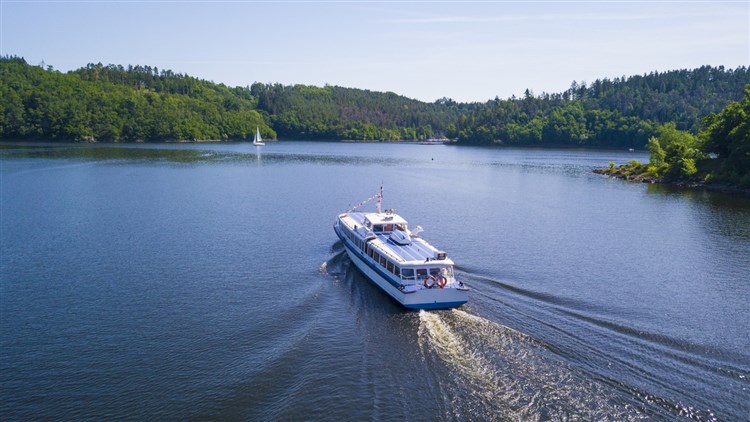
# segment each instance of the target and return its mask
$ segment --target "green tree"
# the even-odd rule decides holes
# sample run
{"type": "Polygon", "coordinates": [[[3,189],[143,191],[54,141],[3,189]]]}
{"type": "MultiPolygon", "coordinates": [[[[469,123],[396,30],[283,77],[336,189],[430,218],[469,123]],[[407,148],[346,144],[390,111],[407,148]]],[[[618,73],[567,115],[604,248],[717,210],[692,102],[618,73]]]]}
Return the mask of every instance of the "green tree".
{"type": "Polygon", "coordinates": [[[700,148],[701,147],[699,138],[687,132],[678,130],[675,123],[668,123],[657,128],[657,136],[649,139],[647,148],[651,154],[648,170],[651,174],[671,180],[690,178],[697,173],[696,161],[705,157],[700,148]]]}
{"type": "Polygon", "coordinates": [[[750,189],[750,83],[744,89],[744,98],[740,101],[731,103],[719,114],[709,114],[704,120],[705,130],[700,134],[704,140],[703,152],[717,155],[711,164],[713,170],[711,175],[714,179],[745,187],[750,189]]]}

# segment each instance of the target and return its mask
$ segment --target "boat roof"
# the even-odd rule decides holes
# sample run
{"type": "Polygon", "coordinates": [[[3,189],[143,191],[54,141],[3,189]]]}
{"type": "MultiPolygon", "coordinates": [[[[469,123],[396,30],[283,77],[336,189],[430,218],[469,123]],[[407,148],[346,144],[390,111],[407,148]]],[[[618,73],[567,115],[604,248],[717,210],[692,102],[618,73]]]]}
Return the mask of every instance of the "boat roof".
{"type": "Polygon", "coordinates": [[[437,249],[421,238],[412,238],[412,242],[406,245],[400,245],[390,240],[388,234],[378,234],[376,239],[371,242],[372,245],[391,254],[399,263],[415,265],[429,263],[433,265],[454,265],[453,261],[446,257],[444,260],[437,260],[436,255],[437,249]]]}
{"type": "MultiPolygon", "coordinates": [[[[371,241],[371,245],[384,252],[400,264],[417,265],[424,264],[438,266],[451,266],[455,263],[448,257],[442,260],[436,260],[437,252],[442,252],[420,237],[412,235],[410,244],[401,245],[390,240],[390,232],[384,233],[375,233],[375,239],[371,241]]],[[[341,214],[340,219],[351,227],[358,227],[354,230],[361,235],[367,232],[371,233],[363,226],[365,217],[375,224],[395,224],[406,223],[406,220],[395,214],[391,214],[394,218],[386,220],[372,220],[377,217],[385,217],[386,213],[355,213],[341,214]]]]}
{"type": "Polygon", "coordinates": [[[406,220],[397,214],[393,212],[382,212],[380,213],[367,213],[363,216],[366,218],[373,224],[407,224],[406,220]]]}

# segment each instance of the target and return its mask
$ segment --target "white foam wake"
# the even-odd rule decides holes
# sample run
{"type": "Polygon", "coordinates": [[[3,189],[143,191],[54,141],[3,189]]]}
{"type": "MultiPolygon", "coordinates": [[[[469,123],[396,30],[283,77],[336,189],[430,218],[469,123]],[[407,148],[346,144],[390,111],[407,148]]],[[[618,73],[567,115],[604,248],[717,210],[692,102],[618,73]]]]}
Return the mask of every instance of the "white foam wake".
{"type": "MultiPolygon", "coordinates": [[[[480,349],[476,348],[461,335],[455,331],[447,321],[438,314],[420,310],[420,321],[419,336],[423,353],[435,352],[443,362],[447,363],[458,376],[457,383],[463,398],[450,400],[458,407],[471,409],[474,417],[500,417],[504,419],[519,419],[523,415],[516,413],[511,403],[517,402],[519,397],[513,397],[518,389],[515,387],[516,381],[500,374],[493,363],[487,359],[480,349]]],[[[466,411],[454,410],[454,414],[459,415],[468,413],[466,411]]],[[[459,389],[454,389],[452,393],[456,393],[459,389]]]]}
{"type": "Polygon", "coordinates": [[[426,358],[435,356],[453,371],[455,385],[451,386],[448,393],[457,396],[448,401],[456,408],[451,412],[460,418],[469,414],[476,418],[529,420],[579,418],[588,419],[633,420],[642,417],[628,409],[613,405],[612,391],[557,359],[541,342],[513,329],[461,310],[454,310],[450,312],[434,312],[420,311],[419,339],[421,351],[426,358]]]}

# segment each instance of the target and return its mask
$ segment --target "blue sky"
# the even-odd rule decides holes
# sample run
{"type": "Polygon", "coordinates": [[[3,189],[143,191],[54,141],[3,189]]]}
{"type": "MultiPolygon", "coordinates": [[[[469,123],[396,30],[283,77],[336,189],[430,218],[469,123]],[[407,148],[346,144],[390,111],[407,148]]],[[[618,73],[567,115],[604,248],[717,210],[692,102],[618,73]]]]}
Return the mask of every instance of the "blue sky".
{"type": "Polygon", "coordinates": [[[257,81],[287,84],[336,85],[396,93],[428,102],[445,96],[458,101],[478,101],[522,95],[527,88],[536,93],[565,91],[573,80],[591,82],[597,79],[711,65],[732,68],[750,65],[750,1],[410,1],[131,1],[0,0],[0,54],[23,56],[30,64],[44,63],[64,72],[90,63],[148,65],[234,86],[245,86],[257,81]]]}

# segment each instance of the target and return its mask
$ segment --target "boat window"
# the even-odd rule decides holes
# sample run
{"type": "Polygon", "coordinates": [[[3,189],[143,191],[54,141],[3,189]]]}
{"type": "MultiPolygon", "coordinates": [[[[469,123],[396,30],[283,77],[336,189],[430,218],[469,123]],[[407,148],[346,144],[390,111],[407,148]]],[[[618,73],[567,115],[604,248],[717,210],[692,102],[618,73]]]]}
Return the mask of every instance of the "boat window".
{"type": "Polygon", "coordinates": [[[429,273],[430,271],[430,275],[437,277],[439,274],[440,276],[440,268],[430,268],[429,273]]]}
{"type": "Polygon", "coordinates": [[[381,256],[380,259],[380,265],[384,267],[386,266],[386,258],[383,256],[381,256]]]}
{"type": "Polygon", "coordinates": [[[384,231],[387,232],[392,232],[393,230],[393,224],[387,224],[385,225],[384,226],[384,231]]]}
{"type": "Polygon", "coordinates": [[[423,268],[420,268],[416,270],[417,276],[420,278],[424,278],[427,274],[427,270],[423,268]]]}
{"type": "Polygon", "coordinates": [[[410,268],[405,268],[402,270],[402,274],[403,278],[408,279],[413,279],[414,277],[414,269],[410,268]]]}
{"type": "Polygon", "coordinates": [[[373,227],[373,231],[377,233],[382,232],[383,230],[383,226],[381,225],[376,225],[373,227]]]}
{"type": "Polygon", "coordinates": [[[401,272],[400,271],[400,267],[396,266],[394,266],[394,273],[396,276],[400,276],[401,272]]]}
{"type": "Polygon", "coordinates": [[[387,269],[388,271],[393,273],[394,267],[393,263],[389,261],[387,263],[387,269]]]}

